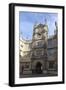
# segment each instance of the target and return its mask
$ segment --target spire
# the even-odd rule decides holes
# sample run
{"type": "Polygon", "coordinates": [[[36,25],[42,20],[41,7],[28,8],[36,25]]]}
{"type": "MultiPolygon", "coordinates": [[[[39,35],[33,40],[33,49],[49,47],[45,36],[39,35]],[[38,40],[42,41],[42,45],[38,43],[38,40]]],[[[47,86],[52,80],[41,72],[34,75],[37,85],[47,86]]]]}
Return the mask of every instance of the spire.
{"type": "Polygon", "coordinates": [[[57,22],[55,20],[56,31],[58,29],[57,22]]]}
{"type": "Polygon", "coordinates": [[[54,30],[55,34],[57,34],[58,28],[57,22],[55,20],[55,32],[54,30]]]}

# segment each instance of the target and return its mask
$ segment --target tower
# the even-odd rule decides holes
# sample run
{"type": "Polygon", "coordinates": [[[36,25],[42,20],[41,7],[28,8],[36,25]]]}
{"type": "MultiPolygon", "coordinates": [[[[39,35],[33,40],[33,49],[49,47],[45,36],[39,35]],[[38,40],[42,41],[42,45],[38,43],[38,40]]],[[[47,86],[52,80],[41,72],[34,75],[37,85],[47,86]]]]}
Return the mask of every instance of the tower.
{"type": "Polygon", "coordinates": [[[32,45],[32,55],[31,59],[32,67],[32,72],[35,73],[45,73],[45,72],[47,68],[46,65],[47,67],[46,63],[47,65],[47,46],[48,32],[48,28],[47,24],[43,24],[39,23],[41,24],[34,25],[33,32],[32,45]]]}

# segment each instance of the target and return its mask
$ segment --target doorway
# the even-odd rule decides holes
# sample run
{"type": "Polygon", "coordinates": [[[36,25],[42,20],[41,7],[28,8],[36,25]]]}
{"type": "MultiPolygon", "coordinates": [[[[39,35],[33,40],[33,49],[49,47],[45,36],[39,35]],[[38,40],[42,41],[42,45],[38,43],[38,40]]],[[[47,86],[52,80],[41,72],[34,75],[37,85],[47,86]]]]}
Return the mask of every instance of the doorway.
{"type": "Polygon", "coordinates": [[[36,72],[37,74],[41,74],[42,72],[42,64],[39,62],[37,62],[36,67],[36,72]]]}

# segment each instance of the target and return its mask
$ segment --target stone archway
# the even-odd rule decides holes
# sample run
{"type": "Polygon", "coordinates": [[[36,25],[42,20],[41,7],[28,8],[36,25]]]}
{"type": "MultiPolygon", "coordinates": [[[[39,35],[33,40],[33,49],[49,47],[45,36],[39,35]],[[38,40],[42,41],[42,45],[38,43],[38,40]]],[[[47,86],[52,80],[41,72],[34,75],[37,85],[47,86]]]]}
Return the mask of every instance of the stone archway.
{"type": "Polygon", "coordinates": [[[35,69],[37,74],[41,74],[42,72],[42,63],[41,62],[37,62],[36,65],[35,69]]]}

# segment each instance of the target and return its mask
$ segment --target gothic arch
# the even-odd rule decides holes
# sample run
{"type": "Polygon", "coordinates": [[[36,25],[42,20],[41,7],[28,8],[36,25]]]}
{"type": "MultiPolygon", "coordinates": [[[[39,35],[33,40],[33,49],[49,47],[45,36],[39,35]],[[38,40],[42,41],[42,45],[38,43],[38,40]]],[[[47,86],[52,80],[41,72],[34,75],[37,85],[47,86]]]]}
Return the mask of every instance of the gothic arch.
{"type": "Polygon", "coordinates": [[[37,74],[41,74],[42,72],[42,63],[38,61],[36,64],[35,69],[37,74]]]}

